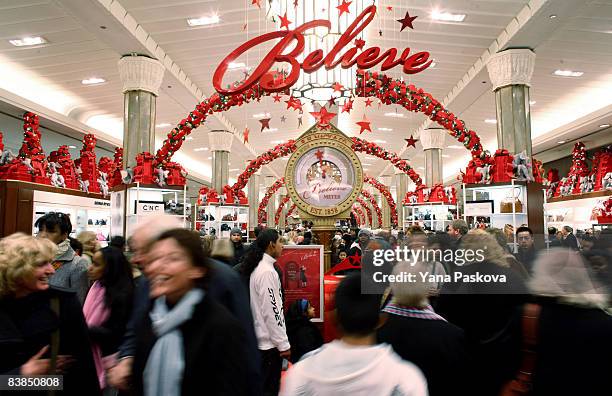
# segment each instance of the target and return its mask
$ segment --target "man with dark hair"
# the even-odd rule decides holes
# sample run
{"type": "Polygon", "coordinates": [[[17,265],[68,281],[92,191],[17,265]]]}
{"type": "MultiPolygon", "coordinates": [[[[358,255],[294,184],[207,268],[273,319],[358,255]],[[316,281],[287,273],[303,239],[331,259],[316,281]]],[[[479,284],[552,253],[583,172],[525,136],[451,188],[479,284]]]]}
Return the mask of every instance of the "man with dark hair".
{"type": "Polygon", "coordinates": [[[516,238],[518,245],[518,251],[515,255],[515,258],[521,263],[530,274],[532,274],[533,265],[537,255],[537,251],[535,247],[534,242],[533,232],[528,226],[522,226],[517,229],[516,234],[516,238]]]}
{"type": "Polygon", "coordinates": [[[69,236],[72,230],[72,225],[69,217],[67,214],[56,212],[51,212],[44,215],[37,220],[34,225],[38,230],[38,237],[47,239],[56,244],[58,249],[53,265],[55,272],[49,279],[49,284],[56,287],[70,290],[75,292],[79,301],[83,304],[89,288],[89,283],[87,275],[87,261],[77,255],[71,246],[69,236]]]}
{"type": "Polygon", "coordinates": [[[379,309],[380,299],[379,295],[361,293],[361,278],[358,273],[347,276],[336,289],[336,317],[338,329],[342,336],[340,340],[333,341],[314,351],[307,354],[291,368],[285,377],[281,395],[344,395],[359,394],[416,396],[427,395],[427,386],[425,378],[419,369],[411,363],[403,360],[386,344],[376,345],[376,330],[383,322],[379,309]]]}
{"type": "Polygon", "coordinates": [[[466,235],[469,230],[468,224],[462,219],[455,220],[449,225],[447,233],[458,243],[462,236],[466,235]]]}
{"type": "Polygon", "coordinates": [[[562,246],[561,242],[557,237],[557,235],[558,231],[556,227],[548,227],[548,240],[549,242],[548,247],[551,248],[556,247],[560,247],[562,246]]]}
{"type": "Polygon", "coordinates": [[[563,236],[563,240],[561,242],[562,246],[567,247],[573,250],[578,250],[578,243],[573,231],[572,227],[568,226],[564,226],[561,230],[562,236],[563,236]]]}
{"type": "Polygon", "coordinates": [[[238,227],[234,227],[230,233],[230,239],[232,243],[234,250],[234,256],[230,264],[234,266],[240,263],[243,257],[247,250],[243,242],[242,230],[238,227]]]}

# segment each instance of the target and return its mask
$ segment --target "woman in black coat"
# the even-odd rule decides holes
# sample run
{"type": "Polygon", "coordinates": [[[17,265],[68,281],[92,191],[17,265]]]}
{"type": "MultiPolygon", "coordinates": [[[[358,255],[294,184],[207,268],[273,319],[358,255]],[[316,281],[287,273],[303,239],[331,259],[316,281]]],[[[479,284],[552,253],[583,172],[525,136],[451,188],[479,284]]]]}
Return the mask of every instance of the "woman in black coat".
{"type": "Polygon", "coordinates": [[[48,279],[55,272],[50,262],[55,256],[56,247],[52,242],[23,234],[15,234],[0,240],[0,375],[40,375],[63,374],[63,391],[57,394],[72,395],[96,395],[100,393],[85,323],[80,304],[74,292],[49,287],[48,279]],[[51,353],[58,346],[56,372],[51,371],[51,353]],[[51,335],[59,330],[59,344],[54,344],[51,335]]]}
{"type": "Polygon", "coordinates": [[[315,324],[309,320],[314,317],[315,311],[314,307],[305,299],[299,299],[292,303],[286,315],[286,319],[287,333],[291,347],[291,363],[297,363],[303,355],[320,347],[323,345],[323,339],[319,330],[315,324]]]}
{"type": "Polygon", "coordinates": [[[149,275],[151,283],[150,295],[153,299],[150,314],[146,316],[138,331],[138,342],[134,365],[135,394],[157,395],[161,396],[178,394],[185,395],[249,395],[246,336],[243,326],[221,305],[208,295],[204,289],[205,279],[210,268],[206,257],[201,247],[199,235],[185,229],[175,229],[163,233],[150,251],[149,275]]]}

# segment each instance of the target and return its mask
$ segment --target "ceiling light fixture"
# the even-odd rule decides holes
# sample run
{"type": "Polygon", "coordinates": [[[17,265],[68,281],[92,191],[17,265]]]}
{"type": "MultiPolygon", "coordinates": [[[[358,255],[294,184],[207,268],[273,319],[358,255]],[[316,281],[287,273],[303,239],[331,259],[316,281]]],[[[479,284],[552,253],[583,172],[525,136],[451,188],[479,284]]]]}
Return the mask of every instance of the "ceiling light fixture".
{"type": "Polygon", "coordinates": [[[103,78],[97,77],[90,77],[92,78],[84,79],[80,82],[84,85],[94,85],[104,83],[107,81],[103,78]]]}
{"type": "Polygon", "coordinates": [[[449,158],[452,156],[444,154],[440,156],[444,157],[442,158],[449,158]]]}
{"type": "Polygon", "coordinates": [[[393,131],[393,129],[392,128],[380,127],[378,129],[379,131],[388,132],[393,131]]]}
{"type": "Polygon", "coordinates": [[[277,145],[275,144],[280,144],[286,142],[283,140],[273,140],[275,141],[271,141],[271,143],[277,145]]]}
{"type": "Polygon", "coordinates": [[[69,145],[69,147],[68,145],[69,149],[76,149],[77,147],[73,145],[69,145]]]}
{"type": "Polygon", "coordinates": [[[188,25],[192,27],[197,26],[201,26],[215,24],[220,22],[220,17],[216,14],[210,14],[212,15],[198,18],[188,18],[187,21],[188,25]]]}
{"type": "Polygon", "coordinates": [[[465,147],[464,146],[456,145],[450,145],[446,147],[449,149],[465,149],[465,147]]]}
{"type": "Polygon", "coordinates": [[[467,15],[463,14],[454,14],[447,12],[441,12],[437,10],[433,10],[431,14],[431,19],[440,21],[451,22],[463,22],[467,15]]]}
{"type": "Polygon", "coordinates": [[[556,16],[558,15],[553,14],[549,15],[550,20],[551,19],[554,19],[558,17],[556,16]]]}
{"type": "Polygon", "coordinates": [[[431,64],[430,64],[429,68],[435,68],[437,64],[438,63],[434,60],[436,59],[433,59],[431,64]]]}
{"type": "Polygon", "coordinates": [[[238,171],[241,170],[236,168],[234,169],[229,169],[230,172],[238,171]]]}
{"type": "Polygon", "coordinates": [[[598,128],[606,128],[610,127],[610,124],[602,124],[598,126],[600,127],[598,128]]]}
{"type": "Polygon", "coordinates": [[[580,77],[585,73],[581,71],[563,70],[558,69],[553,72],[554,75],[564,77],[580,77]]]}
{"type": "Polygon", "coordinates": [[[388,141],[377,139],[373,141],[375,142],[374,143],[382,144],[386,144],[387,142],[388,141]]]}
{"type": "Polygon", "coordinates": [[[270,113],[256,113],[258,114],[253,114],[253,116],[252,117],[257,119],[268,118],[271,116],[270,113]]]}
{"type": "Polygon", "coordinates": [[[212,156],[207,157],[208,160],[211,160],[212,158],[212,156]]]}
{"type": "Polygon", "coordinates": [[[194,151],[199,152],[203,151],[207,151],[209,149],[205,147],[198,147],[200,148],[195,148],[194,151]]]}
{"type": "Polygon", "coordinates": [[[558,141],[557,144],[563,144],[567,142],[564,140],[560,140],[562,141],[558,141]]]}
{"type": "Polygon", "coordinates": [[[48,43],[48,41],[44,38],[39,36],[36,36],[32,37],[26,37],[19,39],[12,39],[8,41],[14,46],[20,47],[23,46],[28,46],[39,45],[48,43]]]}
{"type": "Polygon", "coordinates": [[[490,124],[497,124],[497,120],[495,119],[485,119],[484,122],[490,124]]]}
{"type": "Polygon", "coordinates": [[[195,139],[192,137],[186,137],[185,141],[186,140],[191,141],[195,139]]]}
{"type": "Polygon", "coordinates": [[[534,101],[530,101],[529,104],[532,106],[536,104],[538,102],[534,101]]]}
{"type": "Polygon", "coordinates": [[[390,117],[398,118],[402,118],[404,117],[403,113],[392,112],[388,112],[384,114],[385,116],[390,117]]]}
{"type": "Polygon", "coordinates": [[[243,68],[247,67],[246,66],[246,64],[242,62],[230,62],[228,65],[228,69],[233,70],[243,68]]]}
{"type": "Polygon", "coordinates": [[[171,124],[169,123],[162,123],[154,125],[158,128],[162,128],[171,126],[171,124]]]}

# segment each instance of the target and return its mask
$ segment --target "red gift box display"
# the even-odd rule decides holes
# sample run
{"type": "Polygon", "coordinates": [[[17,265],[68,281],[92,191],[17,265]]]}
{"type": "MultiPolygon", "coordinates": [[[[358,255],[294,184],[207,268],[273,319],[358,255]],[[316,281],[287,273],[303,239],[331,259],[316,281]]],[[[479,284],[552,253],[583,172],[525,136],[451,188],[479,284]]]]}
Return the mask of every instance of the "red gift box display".
{"type": "Polygon", "coordinates": [[[234,195],[233,191],[229,185],[225,185],[223,188],[223,193],[225,201],[224,200],[225,204],[234,204],[235,202],[234,195]]]}
{"type": "Polygon", "coordinates": [[[491,169],[491,178],[492,182],[509,182],[513,179],[514,175],[514,156],[509,153],[507,149],[498,149],[495,153],[493,159],[493,163],[491,169]]]}
{"type": "Polygon", "coordinates": [[[98,183],[99,174],[96,161],[96,155],[94,150],[96,145],[97,140],[93,134],[85,134],[83,141],[83,147],[80,152],[81,156],[78,161],[77,166],[80,169],[81,187],[84,191],[99,193],[100,189],[98,183]]]}
{"type": "Polygon", "coordinates": [[[214,204],[218,204],[219,202],[219,197],[217,192],[213,189],[206,186],[204,186],[200,188],[199,192],[198,201],[198,205],[214,204]]]}
{"type": "Polygon", "coordinates": [[[167,184],[171,186],[184,186],[186,183],[186,177],[187,173],[183,167],[179,163],[175,162],[168,162],[165,168],[168,172],[167,179],[167,184]]]}
{"type": "Polygon", "coordinates": [[[154,156],[148,152],[144,152],[140,153],[136,156],[136,165],[134,168],[134,182],[138,182],[142,184],[154,184],[154,173],[153,164],[154,156]]]}
{"type": "Polygon", "coordinates": [[[65,188],[78,190],[79,186],[78,177],[75,164],[71,157],[68,147],[65,145],[61,145],[56,152],[55,150],[51,152],[48,159],[49,163],[53,163],[57,164],[57,171],[63,178],[65,188]]]}
{"type": "Polygon", "coordinates": [[[431,189],[429,196],[429,202],[444,202],[447,198],[442,184],[435,184],[431,189]]]}

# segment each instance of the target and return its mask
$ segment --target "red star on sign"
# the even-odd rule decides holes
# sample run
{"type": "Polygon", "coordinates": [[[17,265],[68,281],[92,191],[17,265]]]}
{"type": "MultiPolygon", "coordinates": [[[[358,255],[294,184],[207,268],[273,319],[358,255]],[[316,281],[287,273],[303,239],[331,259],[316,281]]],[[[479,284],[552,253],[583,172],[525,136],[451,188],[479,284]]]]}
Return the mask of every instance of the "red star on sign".
{"type": "Polygon", "coordinates": [[[249,139],[249,135],[250,131],[248,127],[245,127],[243,134],[244,143],[248,143],[249,139]]]}
{"type": "Polygon", "coordinates": [[[288,101],[284,101],[287,103],[287,109],[289,109],[291,108],[295,110],[299,110],[302,111],[302,104],[300,100],[291,96],[288,101]]]}
{"type": "Polygon", "coordinates": [[[356,123],[359,127],[360,125],[360,130],[359,132],[360,134],[366,131],[372,132],[371,129],[370,123],[372,123],[366,118],[365,113],[362,120],[362,121],[356,123]]]}
{"type": "Polygon", "coordinates": [[[344,89],[343,85],[337,82],[335,82],[332,86],[332,87],[335,93],[336,91],[340,92],[344,89]]]}
{"type": "Polygon", "coordinates": [[[409,146],[416,147],[415,145],[418,140],[419,139],[414,139],[414,138],[411,134],[410,138],[406,138],[405,141],[407,142],[407,146],[405,147],[411,147],[409,146]]]}
{"type": "Polygon", "coordinates": [[[336,7],[339,11],[339,16],[346,12],[346,13],[350,13],[349,8],[352,2],[350,1],[342,0],[342,4],[336,7]]]}
{"type": "Polygon", "coordinates": [[[311,115],[316,119],[319,126],[324,127],[328,126],[329,125],[329,121],[331,121],[336,114],[337,113],[332,113],[328,112],[326,108],[324,107],[323,106],[319,112],[310,112],[311,115]]]}
{"type": "Polygon", "coordinates": [[[277,94],[273,95],[275,96],[272,96],[274,100],[274,102],[280,102],[281,98],[282,98],[281,95],[277,94]]]}
{"type": "Polygon", "coordinates": [[[405,17],[402,19],[400,19],[396,20],[402,24],[400,31],[400,32],[404,30],[407,27],[414,29],[412,22],[413,24],[413,22],[417,17],[418,16],[410,17],[409,12],[406,12],[405,17]]]}
{"type": "Polygon", "coordinates": [[[355,39],[354,43],[355,47],[362,50],[366,43],[364,39],[358,38],[359,39],[355,39]]]}
{"type": "Polygon", "coordinates": [[[369,98],[368,97],[365,101],[365,107],[369,107],[371,106],[373,101],[369,98]]]}
{"type": "Polygon", "coordinates": [[[289,30],[289,26],[292,22],[288,19],[287,14],[287,12],[285,12],[284,16],[278,16],[281,21],[280,28],[281,28],[285,27],[288,31],[289,30]]]}
{"type": "Polygon", "coordinates": [[[352,109],[353,104],[353,100],[351,99],[347,99],[343,105],[342,108],[342,112],[346,112],[350,114],[350,112],[352,109]]]}
{"type": "Polygon", "coordinates": [[[272,118],[263,118],[265,119],[260,119],[259,121],[261,124],[261,128],[260,132],[261,132],[265,129],[269,129],[270,128],[269,123],[271,119],[272,118]]]}

